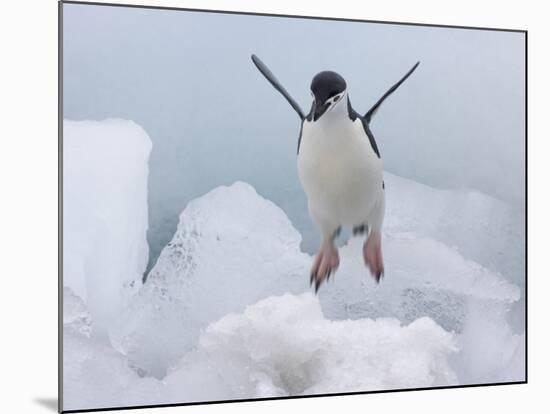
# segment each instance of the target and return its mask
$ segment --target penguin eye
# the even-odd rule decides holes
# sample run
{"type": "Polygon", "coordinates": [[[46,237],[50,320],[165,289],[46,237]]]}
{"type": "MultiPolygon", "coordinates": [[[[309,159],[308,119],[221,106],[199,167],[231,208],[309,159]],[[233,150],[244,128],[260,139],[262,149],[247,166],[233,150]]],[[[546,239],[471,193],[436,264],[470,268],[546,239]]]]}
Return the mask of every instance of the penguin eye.
{"type": "Polygon", "coordinates": [[[334,100],[332,101],[337,102],[339,100],[339,96],[334,97],[334,100]]]}

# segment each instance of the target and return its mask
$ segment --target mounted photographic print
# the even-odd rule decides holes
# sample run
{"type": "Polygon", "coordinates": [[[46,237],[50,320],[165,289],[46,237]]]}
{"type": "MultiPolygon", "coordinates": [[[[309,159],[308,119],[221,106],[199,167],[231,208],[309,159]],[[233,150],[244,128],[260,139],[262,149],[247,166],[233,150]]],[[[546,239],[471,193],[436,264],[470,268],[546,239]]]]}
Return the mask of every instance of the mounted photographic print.
{"type": "Polygon", "coordinates": [[[459,27],[213,11],[66,2],[60,3],[60,171],[61,186],[60,357],[60,402],[62,411],[142,407],[518,383],[526,382],[526,31],[459,27]]]}

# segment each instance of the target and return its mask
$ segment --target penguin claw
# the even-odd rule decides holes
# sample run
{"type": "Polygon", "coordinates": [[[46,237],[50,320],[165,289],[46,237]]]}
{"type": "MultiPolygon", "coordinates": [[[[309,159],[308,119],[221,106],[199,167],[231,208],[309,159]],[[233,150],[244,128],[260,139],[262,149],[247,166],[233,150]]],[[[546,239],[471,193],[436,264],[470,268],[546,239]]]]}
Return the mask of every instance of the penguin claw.
{"type": "Polygon", "coordinates": [[[363,247],[363,254],[366,265],[372,276],[375,280],[378,285],[384,273],[384,268],[381,251],[381,245],[380,234],[375,235],[370,235],[366,241],[363,247]]]}
{"type": "Polygon", "coordinates": [[[317,294],[319,289],[325,280],[326,281],[328,282],[333,271],[334,270],[330,269],[326,271],[324,275],[320,277],[316,275],[312,275],[311,283],[312,281],[313,283],[313,279],[315,279],[315,294],[317,294]]]}
{"type": "Polygon", "coordinates": [[[368,269],[371,274],[372,278],[373,277],[377,284],[379,284],[384,275],[383,271],[373,271],[373,269],[369,266],[368,265],[368,269]]]}

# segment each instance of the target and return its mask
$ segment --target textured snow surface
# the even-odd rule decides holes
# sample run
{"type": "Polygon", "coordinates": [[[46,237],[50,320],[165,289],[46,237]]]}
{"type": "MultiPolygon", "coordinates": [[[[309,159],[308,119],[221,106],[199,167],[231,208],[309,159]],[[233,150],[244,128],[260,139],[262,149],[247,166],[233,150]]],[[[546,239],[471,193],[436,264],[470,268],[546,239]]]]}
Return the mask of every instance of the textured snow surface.
{"type": "Polygon", "coordinates": [[[116,346],[129,356],[138,366],[159,377],[188,350],[195,345],[201,329],[230,312],[242,311],[244,307],[268,296],[291,292],[302,292],[308,289],[307,271],[309,256],[299,252],[300,237],[283,212],[274,204],[260,197],[250,185],[239,182],[230,187],[219,187],[189,204],[181,215],[177,232],[161,254],[146,283],[124,312],[112,337],[116,346]]]}
{"type": "Polygon", "coordinates": [[[63,282],[86,302],[94,320],[96,332],[104,332],[109,326],[115,315],[119,314],[126,299],[139,287],[148,258],[146,235],[148,225],[147,192],[148,160],[152,145],[145,131],[132,121],[111,119],[103,121],[63,121],[63,160],[63,282]]]}
{"type": "Polygon", "coordinates": [[[433,238],[458,251],[463,257],[476,262],[489,269],[500,273],[507,279],[523,286],[525,261],[524,250],[524,211],[513,207],[509,204],[474,190],[443,190],[430,187],[420,183],[385,172],[384,176],[387,197],[384,229],[387,234],[398,232],[413,232],[416,236],[433,238]]]}
{"type": "Polygon", "coordinates": [[[90,315],[82,299],[76,295],[74,293],[69,287],[64,287],[63,292],[63,326],[71,329],[89,338],[91,331],[91,324],[92,324],[90,315]]]}
{"type": "Polygon", "coordinates": [[[456,351],[452,334],[445,331],[429,318],[420,318],[406,327],[394,318],[330,321],[323,316],[318,300],[311,292],[296,296],[289,294],[268,298],[246,308],[243,313],[228,315],[209,326],[200,338],[198,350],[187,354],[166,378],[167,387],[178,389],[195,388],[189,398],[198,400],[281,396],[456,384],[456,376],[448,364],[448,356],[456,351]],[[201,387],[193,386],[200,377],[201,387]],[[217,384],[214,389],[208,384],[217,384]]]}
{"type": "Polygon", "coordinates": [[[140,283],[147,256],[145,237],[147,227],[146,184],[150,144],[143,130],[131,122],[111,120],[102,122],[65,122],[68,150],[65,168],[64,277],[64,409],[73,409],[370,390],[523,380],[525,352],[523,330],[513,329],[509,321],[510,310],[521,301],[522,293],[516,284],[521,278],[522,231],[514,226],[516,212],[506,204],[478,192],[437,190],[390,174],[385,175],[388,205],[383,243],[386,275],[378,286],[369,275],[361,256],[362,238],[350,238],[340,249],[340,269],[315,297],[309,285],[309,270],[313,257],[300,251],[301,236],[281,209],[244,182],[218,187],[189,203],[181,213],[176,233],[162,252],[144,285],[140,283]],[[109,135],[109,144],[100,136],[109,135]],[[93,335],[102,329],[106,335],[93,335]]]}
{"type": "MultiPolygon", "coordinates": [[[[280,209],[272,203],[260,197],[250,185],[239,182],[229,187],[219,187],[189,204],[181,215],[177,233],[163,252],[149,276],[148,281],[123,314],[112,336],[115,346],[127,355],[131,361],[149,373],[160,378],[183,354],[194,346],[202,329],[229,312],[241,312],[247,306],[267,296],[308,291],[311,257],[299,251],[300,236],[280,209]]],[[[520,298],[520,290],[499,274],[463,257],[456,248],[452,248],[435,239],[409,232],[389,232],[384,239],[386,274],[382,284],[376,285],[366,270],[361,253],[361,239],[355,238],[340,249],[341,265],[335,276],[320,292],[321,307],[329,319],[347,319],[391,317],[407,323],[427,315],[446,330],[461,333],[468,319],[500,317],[505,314],[509,305],[520,298]]],[[[412,210],[402,218],[407,223],[413,222],[418,211],[412,210]]],[[[507,327],[506,321],[494,319],[496,326],[507,327]]],[[[484,344],[472,337],[471,346],[484,344]]],[[[396,176],[390,181],[400,181],[396,176]]]]}
{"type": "Polygon", "coordinates": [[[201,335],[197,348],[185,354],[162,381],[144,375],[143,371],[132,365],[123,355],[104,345],[96,342],[66,324],[64,335],[64,395],[65,409],[161,403],[267,397],[458,384],[457,378],[449,364],[449,356],[457,351],[452,334],[444,330],[429,318],[423,316],[407,326],[402,326],[398,320],[391,318],[330,321],[323,316],[318,299],[311,292],[298,295],[271,296],[247,307],[243,313],[227,315],[209,326],[201,335]]]}
{"type": "Polygon", "coordinates": [[[161,384],[158,380],[151,378],[143,378],[139,376],[139,370],[133,369],[124,356],[114,351],[111,347],[78,332],[70,326],[64,325],[63,340],[63,410],[94,408],[104,408],[128,405],[140,405],[161,403],[162,399],[159,395],[161,384]]]}

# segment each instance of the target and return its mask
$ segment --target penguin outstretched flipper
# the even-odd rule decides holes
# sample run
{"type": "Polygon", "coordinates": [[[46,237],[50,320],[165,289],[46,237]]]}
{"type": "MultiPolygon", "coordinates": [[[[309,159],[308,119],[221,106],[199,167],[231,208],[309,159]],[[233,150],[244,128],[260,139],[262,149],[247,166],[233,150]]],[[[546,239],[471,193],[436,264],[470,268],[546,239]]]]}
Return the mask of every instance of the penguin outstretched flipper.
{"type": "Polygon", "coordinates": [[[252,54],[251,58],[254,64],[267,80],[271,83],[273,87],[281,93],[292,107],[297,113],[302,121],[305,119],[304,113],[297,102],[295,101],[281,84],[275,76],[270,70],[256,55],[252,54]]]}
{"type": "Polygon", "coordinates": [[[367,123],[370,123],[371,119],[385,99],[390,95],[410,76],[416,69],[420,63],[420,61],[418,61],[406,74],[383,95],[363,117],[367,123]]]}

